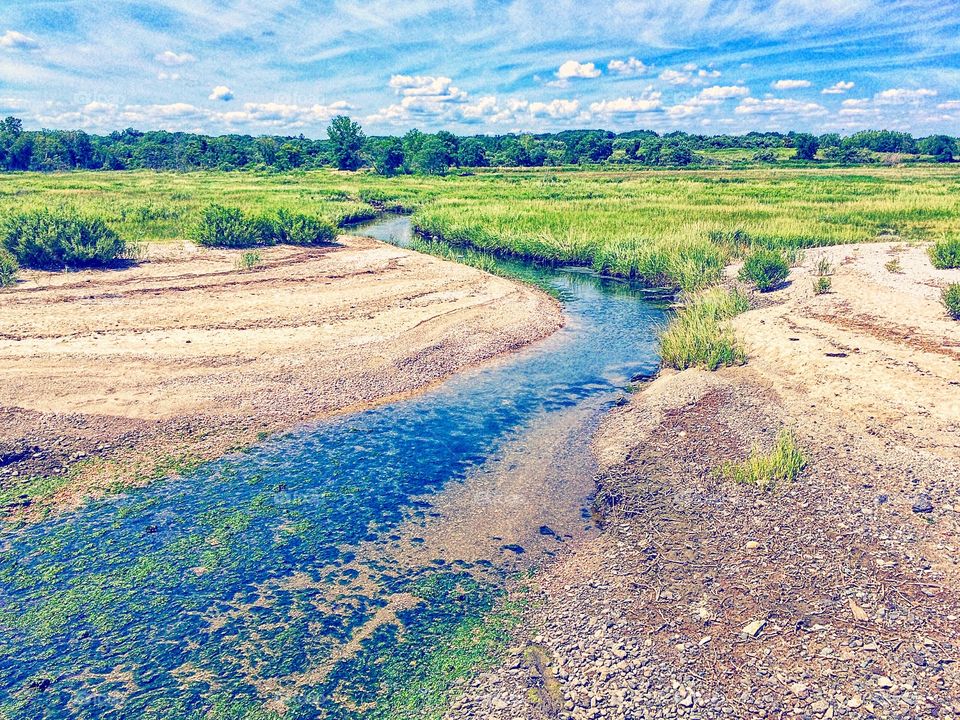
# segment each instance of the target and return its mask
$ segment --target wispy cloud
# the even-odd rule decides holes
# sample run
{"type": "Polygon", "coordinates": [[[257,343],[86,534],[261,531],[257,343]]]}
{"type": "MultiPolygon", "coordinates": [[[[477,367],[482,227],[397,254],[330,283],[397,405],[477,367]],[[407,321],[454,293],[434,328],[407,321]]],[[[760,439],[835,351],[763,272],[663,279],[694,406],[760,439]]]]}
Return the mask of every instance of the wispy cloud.
{"type": "Polygon", "coordinates": [[[8,30],[2,35],[0,35],[0,47],[13,50],[29,50],[39,48],[39,43],[36,39],[15,30],[8,30]]]}
{"type": "Polygon", "coordinates": [[[822,94],[827,95],[843,94],[855,87],[855,83],[848,81],[839,81],[833,85],[822,90],[822,94]]]}
{"type": "Polygon", "coordinates": [[[179,66],[197,61],[195,57],[189,53],[185,52],[179,54],[169,49],[155,55],[155,60],[160,63],[167,66],[179,66]]]}
{"type": "Polygon", "coordinates": [[[770,86],[777,90],[789,90],[806,88],[810,87],[812,83],[808,80],[794,79],[783,79],[773,82],[770,86]]]}

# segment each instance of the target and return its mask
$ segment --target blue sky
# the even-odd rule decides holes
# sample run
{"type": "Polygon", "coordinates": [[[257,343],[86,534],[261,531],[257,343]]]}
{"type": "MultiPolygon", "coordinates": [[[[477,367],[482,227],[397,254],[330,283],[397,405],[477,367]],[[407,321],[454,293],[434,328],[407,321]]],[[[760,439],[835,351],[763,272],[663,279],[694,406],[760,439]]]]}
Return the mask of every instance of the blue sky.
{"type": "Polygon", "coordinates": [[[597,127],[619,130],[643,128],[711,133],[795,129],[821,132],[879,128],[960,134],[960,14],[957,0],[618,0],[611,2],[542,0],[3,0],[0,10],[0,114],[22,116],[27,127],[78,128],[99,132],[128,127],[193,131],[322,135],[331,116],[346,113],[361,121],[369,133],[398,133],[414,127],[471,133],[597,127]]]}

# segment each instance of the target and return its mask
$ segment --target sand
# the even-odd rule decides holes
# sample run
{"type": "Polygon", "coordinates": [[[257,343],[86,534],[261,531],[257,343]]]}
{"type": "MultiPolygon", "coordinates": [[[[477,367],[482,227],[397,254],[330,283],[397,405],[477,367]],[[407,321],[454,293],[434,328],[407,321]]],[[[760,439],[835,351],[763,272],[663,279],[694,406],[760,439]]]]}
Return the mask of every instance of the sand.
{"type": "MultiPolygon", "coordinates": [[[[71,506],[116,484],[141,483],[153,475],[152,465],[176,466],[212,457],[255,440],[258,433],[273,432],[333,414],[421,390],[463,368],[524,346],[555,331],[563,322],[560,305],[536,289],[466,267],[360,237],[342,235],[337,246],[325,248],[276,247],[258,251],[263,263],[251,272],[236,269],[240,251],[201,249],[188,244],[153,246],[141,262],[127,269],[62,273],[26,272],[20,284],[0,294],[0,492],[30,477],[75,475],[52,497],[30,500],[25,514],[71,506]]],[[[26,510],[15,506],[7,511],[21,517],[26,510]]]]}

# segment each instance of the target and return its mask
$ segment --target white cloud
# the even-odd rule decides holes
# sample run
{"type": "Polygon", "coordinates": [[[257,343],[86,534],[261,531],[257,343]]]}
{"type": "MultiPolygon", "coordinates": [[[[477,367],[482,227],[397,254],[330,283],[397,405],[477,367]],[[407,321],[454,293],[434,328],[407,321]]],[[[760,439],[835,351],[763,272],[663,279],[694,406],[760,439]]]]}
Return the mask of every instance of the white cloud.
{"type": "Polygon", "coordinates": [[[749,97],[743,100],[735,109],[735,113],[741,115],[788,115],[800,117],[808,117],[828,114],[826,108],[819,104],[788,99],[770,98],[760,99],[749,97]]]}
{"type": "Polygon", "coordinates": [[[155,60],[160,63],[167,66],[178,66],[194,62],[197,59],[192,55],[186,52],[178,54],[170,50],[167,50],[156,55],[155,60]]]}
{"type": "Polygon", "coordinates": [[[220,85],[213,88],[208,98],[209,100],[226,102],[231,100],[234,98],[234,94],[228,86],[220,85]]]}
{"type": "Polygon", "coordinates": [[[157,76],[159,80],[170,81],[177,81],[181,79],[181,75],[179,73],[175,73],[163,71],[159,71],[157,76]]]}
{"type": "Polygon", "coordinates": [[[316,104],[311,106],[277,103],[245,103],[242,110],[211,114],[212,118],[229,124],[254,125],[281,128],[298,128],[328,121],[335,116],[350,110],[353,107],[343,100],[328,105],[316,104]]]}
{"type": "MultiPolygon", "coordinates": [[[[455,120],[459,118],[462,110],[459,106],[466,104],[469,98],[467,93],[454,86],[451,78],[442,76],[421,76],[393,75],[388,84],[401,98],[400,102],[382,109],[368,118],[372,122],[407,123],[418,119],[455,120]]],[[[472,118],[477,118],[478,108],[471,108],[472,118]]]]}
{"type": "Polygon", "coordinates": [[[893,88],[877,93],[874,97],[875,102],[882,103],[891,103],[918,102],[925,98],[936,96],[938,94],[936,90],[924,88],[913,89],[903,88],[893,88]]]}
{"type": "Polygon", "coordinates": [[[646,74],[651,69],[647,65],[640,60],[632,56],[625,61],[616,59],[609,62],[607,66],[608,71],[612,73],[624,76],[637,76],[646,74]]]}
{"type": "Polygon", "coordinates": [[[0,47],[17,50],[26,50],[38,48],[39,44],[35,39],[17,31],[12,30],[8,30],[2,35],[0,35],[0,47]]]}
{"type": "Polygon", "coordinates": [[[562,80],[568,80],[573,78],[586,79],[595,78],[601,75],[601,71],[592,62],[588,63],[583,63],[573,60],[568,60],[561,65],[556,73],[556,77],[562,80]]]}
{"type": "Polygon", "coordinates": [[[832,86],[831,86],[822,90],[822,94],[826,95],[837,94],[842,94],[854,88],[855,82],[839,81],[832,86]]]}
{"type": "Polygon", "coordinates": [[[662,108],[661,93],[652,91],[648,89],[641,97],[624,97],[592,103],[589,108],[592,113],[603,116],[632,115],[656,111],[662,108]]]}
{"type": "Polygon", "coordinates": [[[771,85],[774,89],[781,90],[786,90],[806,88],[811,86],[811,82],[807,80],[791,79],[784,79],[773,82],[771,85]]]}
{"type": "Polygon", "coordinates": [[[937,107],[938,109],[948,111],[955,111],[960,110],[960,100],[951,100],[938,104],[937,107]]]}
{"type": "Polygon", "coordinates": [[[672,85],[691,85],[696,86],[706,84],[709,79],[717,78],[721,76],[721,72],[717,70],[701,68],[694,64],[686,64],[681,70],[667,69],[662,72],[658,78],[672,85]]]}
{"type": "Polygon", "coordinates": [[[749,96],[750,90],[746,86],[714,86],[703,89],[695,96],[673,106],[666,108],[667,114],[674,119],[684,118],[700,114],[708,107],[719,105],[727,100],[749,96]]]}
{"type": "Polygon", "coordinates": [[[540,102],[533,102],[528,104],[527,109],[531,116],[536,118],[541,117],[548,117],[556,119],[567,119],[575,116],[579,113],[580,105],[579,100],[556,99],[548,103],[540,102]]]}

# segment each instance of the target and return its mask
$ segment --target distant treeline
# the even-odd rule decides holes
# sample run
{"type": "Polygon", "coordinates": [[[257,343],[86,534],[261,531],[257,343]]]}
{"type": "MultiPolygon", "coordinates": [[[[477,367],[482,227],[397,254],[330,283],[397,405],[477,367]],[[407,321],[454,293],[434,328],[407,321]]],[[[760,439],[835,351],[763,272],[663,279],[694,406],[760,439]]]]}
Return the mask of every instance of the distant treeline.
{"type": "Polygon", "coordinates": [[[358,124],[343,116],[334,119],[324,140],[303,137],[231,135],[211,136],[180,132],[124,130],[96,136],[82,131],[24,130],[20,119],[9,117],[0,123],[0,171],[37,171],[150,169],[179,171],[261,169],[284,171],[332,166],[347,170],[369,167],[383,174],[417,173],[442,174],[453,168],[496,166],[519,167],[596,164],[678,167],[715,164],[718,150],[749,150],[737,162],[773,163],[785,159],[805,161],[818,159],[847,164],[877,162],[877,153],[925,156],[939,162],[952,162],[958,151],[957,139],[942,135],[916,138],[907,133],[888,131],[864,131],[845,137],[835,134],[816,136],[804,133],[751,132],[744,135],[701,135],[673,132],[662,135],[644,129],[617,134],[600,130],[573,130],[554,133],[460,136],[444,131],[428,134],[413,129],[401,137],[366,136],[358,124]],[[796,149],[788,154],[775,152],[782,148],[796,149]]]}

